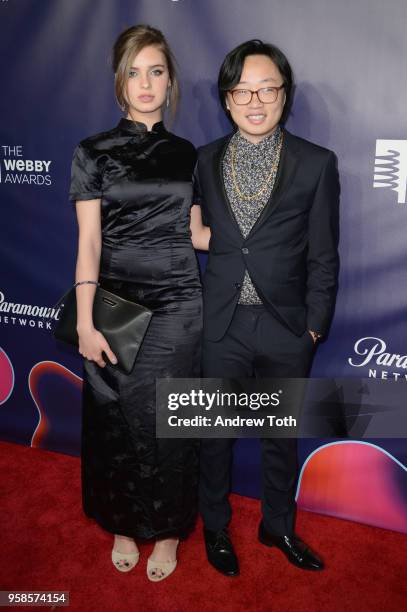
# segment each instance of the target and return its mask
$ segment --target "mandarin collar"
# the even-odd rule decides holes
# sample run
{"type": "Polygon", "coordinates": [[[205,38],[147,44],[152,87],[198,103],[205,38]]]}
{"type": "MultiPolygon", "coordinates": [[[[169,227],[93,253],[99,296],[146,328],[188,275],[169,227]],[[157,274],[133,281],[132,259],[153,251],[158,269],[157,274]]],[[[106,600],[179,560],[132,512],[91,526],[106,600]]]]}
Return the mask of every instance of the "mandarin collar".
{"type": "Polygon", "coordinates": [[[133,135],[136,134],[158,134],[166,132],[163,121],[157,122],[153,125],[151,131],[148,130],[146,124],[136,121],[130,120],[126,118],[121,118],[117,127],[125,132],[133,135]]]}

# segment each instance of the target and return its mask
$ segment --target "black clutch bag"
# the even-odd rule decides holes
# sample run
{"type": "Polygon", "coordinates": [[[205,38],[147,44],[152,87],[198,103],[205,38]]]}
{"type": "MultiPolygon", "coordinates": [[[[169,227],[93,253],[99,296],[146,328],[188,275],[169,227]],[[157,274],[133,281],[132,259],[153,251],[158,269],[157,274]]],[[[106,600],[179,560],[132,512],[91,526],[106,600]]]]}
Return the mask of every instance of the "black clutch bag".
{"type": "MultiPolygon", "coordinates": [[[[129,374],[132,370],[139,350],[152,316],[152,311],[145,307],[120,297],[98,286],[95,293],[93,305],[93,319],[94,327],[103,334],[112,350],[116,356],[118,361],[117,365],[124,373],[129,374]]],[[[77,331],[77,314],[76,291],[74,286],[62,297],[58,303],[61,311],[59,320],[53,331],[55,339],[78,346],[79,342],[77,331]]]]}

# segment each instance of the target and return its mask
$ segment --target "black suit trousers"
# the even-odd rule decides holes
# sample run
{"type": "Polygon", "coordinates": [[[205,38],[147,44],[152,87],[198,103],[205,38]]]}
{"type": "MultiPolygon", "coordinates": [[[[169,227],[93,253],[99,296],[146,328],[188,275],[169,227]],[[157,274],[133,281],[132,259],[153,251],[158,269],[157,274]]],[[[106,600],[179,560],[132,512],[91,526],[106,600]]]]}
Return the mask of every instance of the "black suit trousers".
{"type": "MultiPolygon", "coordinates": [[[[297,336],[277,319],[262,305],[238,305],[226,334],[218,341],[203,340],[203,376],[207,378],[247,378],[255,376],[261,378],[303,378],[308,376],[314,351],[314,341],[307,330],[302,336],[297,336]]],[[[261,439],[262,496],[261,494],[263,520],[267,530],[276,535],[291,535],[294,531],[296,506],[295,495],[298,479],[297,438],[271,439],[261,439]]],[[[231,517],[229,499],[232,455],[234,439],[203,439],[201,443],[200,510],[206,528],[217,531],[228,525],[231,517]]]]}

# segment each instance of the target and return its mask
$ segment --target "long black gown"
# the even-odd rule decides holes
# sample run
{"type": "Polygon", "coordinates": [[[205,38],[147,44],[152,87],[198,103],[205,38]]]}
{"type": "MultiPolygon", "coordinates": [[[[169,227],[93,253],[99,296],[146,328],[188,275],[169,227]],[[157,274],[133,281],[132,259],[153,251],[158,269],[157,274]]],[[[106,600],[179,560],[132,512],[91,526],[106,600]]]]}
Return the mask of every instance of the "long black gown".
{"type": "Polygon", "coordinates": [[[86,139],[78,145],[73,156],[70,200],[101,198],[102,232],[102,249],[99,281],[105,289],[153,309],[153,316],[132,372],[127,375],[108,365],[103,369],[92,361],[84,360],[82,436],[82,501],[85,514],[111,533],[142,538],[185,537],[194,524],[197,512],[198,440],[155,439],[155,379],[167,377],[199,377],[202,317],[201,288],[198,266],[189,228],[193,170],[197,154],[192,144],[166,131],[162,122],[156,123],[150,132],[143,123],[121,119],[116,128],[86,139]]]}

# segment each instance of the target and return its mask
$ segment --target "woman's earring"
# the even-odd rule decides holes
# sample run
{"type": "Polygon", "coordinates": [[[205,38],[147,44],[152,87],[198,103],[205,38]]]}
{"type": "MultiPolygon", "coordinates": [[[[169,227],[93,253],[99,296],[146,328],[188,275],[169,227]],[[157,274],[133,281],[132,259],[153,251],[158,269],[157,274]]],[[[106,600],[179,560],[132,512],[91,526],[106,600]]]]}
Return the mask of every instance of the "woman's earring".
{"type": "Polygon", "coordinates": [[[168,87],[167,91],[166,106],[168,108],[170,104],[170,91],[168,87]]]}

